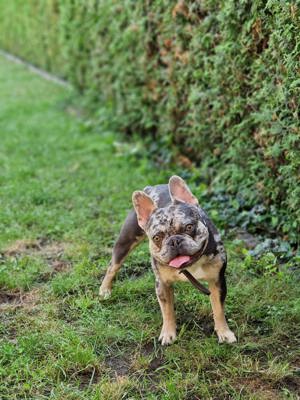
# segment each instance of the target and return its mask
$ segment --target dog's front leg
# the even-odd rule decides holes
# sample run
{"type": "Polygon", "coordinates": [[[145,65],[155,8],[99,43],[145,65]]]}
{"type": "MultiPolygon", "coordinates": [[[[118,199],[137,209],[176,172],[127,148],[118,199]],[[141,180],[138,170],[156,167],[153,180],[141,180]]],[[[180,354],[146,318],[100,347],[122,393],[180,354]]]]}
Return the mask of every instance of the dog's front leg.
{"type": "Polygon", "coordinates": [[[215,330],[217,334],[220,343],[226,342],[228,343],[232,343],[236,342],[236,338],[233,332],[229,328],[225,316],[224,309],[224,305],[227,292],[225,276],[225,272],[226,264],[221,269],[218,281],[209,281],[210,299],[211,303],[213,312],[213,316],[215,325],[215,330]]]}
{"type": "Polygon", "coordinates": [[[156,280],[156,293],[161,310],[163,319],[163,324],[159,339],[162,345],[167,345],[172,343],[176,338],[176,325],[174,309],[174,294],[173,287],[169,284],[163,283],[158,277],[156,280]]]}

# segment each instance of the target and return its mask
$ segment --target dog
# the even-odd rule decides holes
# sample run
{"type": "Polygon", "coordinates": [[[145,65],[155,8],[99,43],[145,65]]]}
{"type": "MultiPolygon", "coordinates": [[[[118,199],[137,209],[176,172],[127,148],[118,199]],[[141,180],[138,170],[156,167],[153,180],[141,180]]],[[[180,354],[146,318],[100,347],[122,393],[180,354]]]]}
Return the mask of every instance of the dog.
{"type": "Polygon", "coordinates": [[[156,293],[163,319],[163,323],[159,339],[162,345],[170,345],[176,338],[176,326],[172,283],[178,281],[188,281],[185,273],[197,279],[204,280],[208,282],[211,303],[214,321],[214,328],[218,337],[219,343],[225,342],[230,343],[236,342],[236,338],[233,332],[229,329],[224,312],[224,304],[227,290],[226,288],[225,271],[227,263],[226,251],[216,228],[198,202],[183,179],[178,176],[171,176],[169,184],[145,187],[143,191],[135,191],[132,196],[132,200],[134,208],[127,216],[113,249],[112,258],[101,285],[99,293],[102,299],[109,297],[111,293],[113,279],[130,251],[135,247],[147,236],[149,241],[152,268],[154,272],[156,293]]]}

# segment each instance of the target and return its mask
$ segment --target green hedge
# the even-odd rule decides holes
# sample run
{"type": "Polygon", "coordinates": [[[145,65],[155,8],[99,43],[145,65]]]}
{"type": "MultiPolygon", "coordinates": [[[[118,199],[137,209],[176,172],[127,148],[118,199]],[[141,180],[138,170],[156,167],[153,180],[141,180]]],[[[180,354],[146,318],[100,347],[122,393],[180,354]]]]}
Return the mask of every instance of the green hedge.
{"type": "Polygon", "coordinates": [[[50,70],[60,75],[63,74],[61,51],[61,47],[59,43],[59,6],[58,1],[52,0],[0,0],[0,44],[1,48],[6,50],[45,69],[50,70]]]}
{"type": "Polygon", "coordinates": [[[299,152],[300,142],[299,105],[300,93],[300,6],[298,1],[218,0],[171,1],[101,0],[56,0],[23,2],[16,0],[0,2],[0,46],[39,65],[66,76],[82,92],[84,92],[92,107],[105,104],[112,109],[117,124],[125,133],[138,133],[143,136],[154,138],[157,148],[169,146],[179,154],[184,154],[198,163],[208,178],[214,176],[216,181],[230,193],[239,193],[245,200],[248,208],[263,200],[271,212],[270,230],[276,229],[285,233],[290,240],[296,242],[300,221],[300,184],[299,179],[300,157],[299,152]]]}

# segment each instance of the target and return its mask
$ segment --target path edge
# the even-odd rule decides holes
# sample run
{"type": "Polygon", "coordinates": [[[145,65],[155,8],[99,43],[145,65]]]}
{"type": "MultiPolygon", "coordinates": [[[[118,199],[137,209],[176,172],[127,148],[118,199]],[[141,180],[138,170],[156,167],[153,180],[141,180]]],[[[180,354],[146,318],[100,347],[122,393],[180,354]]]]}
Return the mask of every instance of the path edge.
{"type": "Polygon", "coordinates": [[[58,85],[71,89],[72,85],[67,81],[52,74],[22,59],[2,49],[0,49],[0,55],[9,61],[24,66],[32,72],[38,75],[44,79],[52,82],[58,85]]]}

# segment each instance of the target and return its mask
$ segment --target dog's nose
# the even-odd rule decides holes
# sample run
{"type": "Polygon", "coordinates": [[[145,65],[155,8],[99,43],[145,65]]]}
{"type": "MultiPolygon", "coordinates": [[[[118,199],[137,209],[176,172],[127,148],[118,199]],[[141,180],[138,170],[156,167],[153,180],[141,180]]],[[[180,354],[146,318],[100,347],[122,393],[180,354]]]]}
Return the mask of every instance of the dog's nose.
{"type": "Polygon", "coordinates": [[[172,236],[169,240],[169,245],[175,248],[179,247],[179,246],[182,242],[183,241],[183,237],[178,235],[176,235],[172,236]]]}

